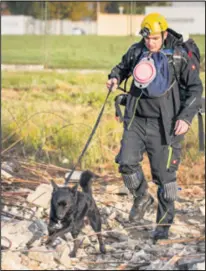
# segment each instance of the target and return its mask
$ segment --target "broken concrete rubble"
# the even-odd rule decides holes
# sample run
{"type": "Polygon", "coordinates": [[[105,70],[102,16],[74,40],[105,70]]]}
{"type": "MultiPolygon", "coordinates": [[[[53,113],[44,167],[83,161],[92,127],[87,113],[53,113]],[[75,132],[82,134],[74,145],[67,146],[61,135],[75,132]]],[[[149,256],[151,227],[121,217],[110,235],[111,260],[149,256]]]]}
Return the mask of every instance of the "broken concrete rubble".
{"type": "Polygon", "coordinates": [[[36,204],[38,206],[42,207],[46,209],[48,209],[50,205],[52,190],[53,190],[51,185],[44,184],[40,184],[34,192],[28,195],[27,200],[28,202],[36,204]]]}
{"type": "MultiPolygon", "coordinates": [[[[202,270],[204,262],[205,242],[183,243],[177,243],[165,245],[153,245],[150,236],[150,232],[154,227],[145,227],[144,230],[136,227],[128,222],[128,214],[132,204],[132,200],[131,196],[111,194],[109,203],[108,195],[96,194],[94,199],[100,200],[98,204],[103,222],[102,228],[107,250],[106,255],[101,255],[99,251],[99,245],[95,234],[90,225],[85,225],[79,237],[80,240],[84,240],[77,254],[77,258],[71,259],[69,256],[74,244],[70,233],[66,235],[67,242],[59,237],[56,246],[50,249],[45,246],[44,241],[44,236],[48,235],[47,228],[47,222],[45,214],[49,215],[50,200],[52,189],[50,185],[43,184],[38,186],[28,197],[25,207],[31,202],[35,204],[32,210],[35,212],[35,217],[30,221],[7,220],[2,228],[2,235],[10,239],[12,243],[12,249],[21,251],[17,252],[3,251],[2,256],[5,270],[12,269],[16,266],[23,270],[45,270],[49,269],[54,270],[111,270],[116,269],[122,264],[126,265],[126,270],[160,270],[167,267],[167,270],[183,270],[182,268],[189,268],[184,270],[202,270]],[[166,265],[174,255],[178,254],[185,249],[181,260],[172,265],[166,265]],[[31,244],[31,247],[25,252],[26,243],[35,235],[38,240],[31,244]],[[8,266],[7,258],[10,257],[11,264],[8,266]],[[190,263],[187,257],[190,257],[190,263]],[[43,191],[46,194],[42,195],[43,191]]],[[[177,214],[175,220],[175,225],[171,226],[170,238],[176,239],[181,238],[198,237],[202,235],[204,231],[203,223],[205,218],[204,213],[198,211],[200,207],[204,207],[203,201],[198,201],[194,207],[192,202],[178,202],[179,206],[179,210],[189,210],[189,213],[177,214]]],[[[153,209],[153,212],[147,212],[145,218],[151,223],[155,223],[155,213],[153,209]]],[[[112,191],[113,187],[107,189],[112,191]]],[[[18,213],[17,209],[14,210],[18,213]]]]}

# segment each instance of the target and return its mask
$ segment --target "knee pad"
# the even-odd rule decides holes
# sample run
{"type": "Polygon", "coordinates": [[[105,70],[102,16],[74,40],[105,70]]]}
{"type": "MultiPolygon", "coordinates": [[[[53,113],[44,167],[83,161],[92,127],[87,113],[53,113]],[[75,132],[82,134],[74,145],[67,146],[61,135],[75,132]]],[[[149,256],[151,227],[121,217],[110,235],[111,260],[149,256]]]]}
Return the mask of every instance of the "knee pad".
{"type": "Polygon", "coordinates": [[[170,183],[164,184],[163,187],[163,195],[164,199],[171,201],[173,201],[177,200],[177,195],[178,187],[176,182],[172,182],[170,183]]]}
{"type": "Polygon", "coordinates": [[[130,174],[122,174],[122,176],[125,186],[131,191],[138,189],[141,184],[143,180],[143,175],[141,173],[137,172],[136,173],[130,174]]]}

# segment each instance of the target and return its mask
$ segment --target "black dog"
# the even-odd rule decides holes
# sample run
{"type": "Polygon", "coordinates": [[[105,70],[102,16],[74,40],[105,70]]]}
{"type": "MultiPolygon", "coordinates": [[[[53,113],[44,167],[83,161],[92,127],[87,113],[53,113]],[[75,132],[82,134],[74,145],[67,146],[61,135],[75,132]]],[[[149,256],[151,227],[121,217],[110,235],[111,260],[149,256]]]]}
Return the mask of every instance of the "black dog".
{"type": "Polygon", "coordinates": [[[75,257],[80,244],[79,240],[76,240],[77,237],[84,225],[84,217],[87,216],[93,229],[97,234],[98,239],[101,253],[106,253],[105,247],[102,238],[101,233],[101,219],[99,211],[95,202],[92,196],[91,182],[94,175],[91,171],[84,171],[81,176],[80,181],[80,185],[83,191],[83,192],[77,191],[78,185],[71,188],[67,187],[59,187],[52,181],[53,190],[51,202],[50,217],[48,228],[49,236],[45,244],[52,244],[54,240],[58,237],[62,237],[66,240],[64,234],[70,232],[74,239],[74,250],[70,253],[70,257],[75,257]]]}

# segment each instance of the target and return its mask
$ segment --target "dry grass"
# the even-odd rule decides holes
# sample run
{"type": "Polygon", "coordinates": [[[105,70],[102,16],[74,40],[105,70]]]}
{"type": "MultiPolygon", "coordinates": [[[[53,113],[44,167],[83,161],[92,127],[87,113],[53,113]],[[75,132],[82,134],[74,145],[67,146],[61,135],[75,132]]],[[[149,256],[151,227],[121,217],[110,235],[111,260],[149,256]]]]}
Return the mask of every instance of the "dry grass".
{"type": "MultiPolygon", "coordinates": [[[[18,155],[22,155],[40,162],[52,163],[58,165],[66,167],[71,167],[77,160],[92,130],[93,126],[100,111],[101,106],[106,96],[106,90],[105,86],[106,74],[102,73],[88,74],[69,73],[62,75],[52,73],[3,73],[2,106],[2,143],[3,151],[8,148],[5,154],[13,153],[15,149],[18,155]],[[13,148],[9,147],[14,144],[13,148]],[[34,81],[30,81],[32,77],[34,81]],[[45,81],[43,85],[43,78],[45,81]]],[[[118,152],[123,129],[121,124],[116,121],[114,117],[114,113],[113,98],[120,92],[116,92],[111,95],[104,114],[96,133],[87,152],[82,160],[81,169],[90,168],[100,172],[118,172],[114,159],[118,152]]],[[[192,127],[187,135],[183,147],[183,156],[178,175],[180,184],[202,183],[205,175],[204,170],[204,156],[198,150],[197,120],[195,118],[192,127]]],[[[150,168],[147,157],[144,158],[143,165],[146,177],[151,180],[150,168]]]]}

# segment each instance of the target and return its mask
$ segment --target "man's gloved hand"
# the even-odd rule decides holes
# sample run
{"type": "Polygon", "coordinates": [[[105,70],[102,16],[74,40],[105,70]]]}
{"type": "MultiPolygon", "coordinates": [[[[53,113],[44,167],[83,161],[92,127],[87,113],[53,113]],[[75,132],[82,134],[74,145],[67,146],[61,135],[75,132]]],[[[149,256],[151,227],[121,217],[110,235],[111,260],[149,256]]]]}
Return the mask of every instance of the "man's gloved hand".
{"type": "Polygon", "coordinates": [[[112,78],[108,80],[106,84],[107,88],[110,89],[113,84],[112,91],[116,90],[118,86],[118,82],[117,78],[112,78]]]}
{"type": "Polygon", "coordinates": [[[176,182],[170,182],[172,183],[165,184],[163,185],[164,193],[164,197],[166,200],[173,201],[177,200],[177,195],[178,187],[176,182]]]}
{"type": "Polygon", "coordinates": [[[175,129],[175,135],[179,135],[183,134],[187,132],[189,128],[189,124],[183,120],[177,120],[175,126],[174,131],[175,129]]]}

